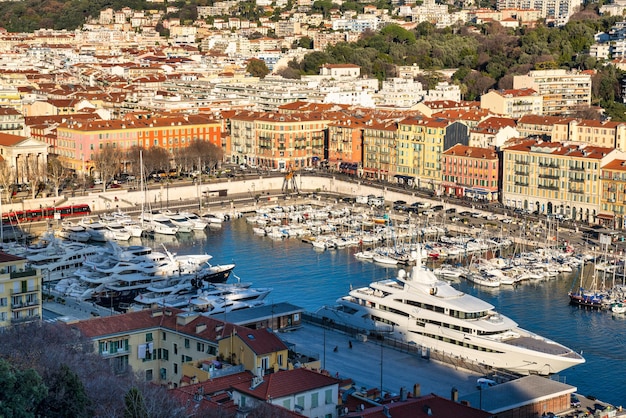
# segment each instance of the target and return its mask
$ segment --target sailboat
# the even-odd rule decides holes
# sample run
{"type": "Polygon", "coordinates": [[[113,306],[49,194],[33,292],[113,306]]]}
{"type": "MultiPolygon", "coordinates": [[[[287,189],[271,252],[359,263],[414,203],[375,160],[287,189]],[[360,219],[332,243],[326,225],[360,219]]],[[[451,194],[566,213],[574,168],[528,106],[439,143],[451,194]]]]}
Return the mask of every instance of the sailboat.
{"type": "Polygon", "coordinates": [[[584,265],[580,269],[579,275],[580,279],[580,284],[576,290],[572,289],[568,294],[570,300],[570,304],[587,309],[599,310],[605,308],[607,301],[605,300],[606,294],[597,290],[597,271],[594,264],[591,268],[592,280],[591,287],[587,290],[583,287],[584,265]]]}

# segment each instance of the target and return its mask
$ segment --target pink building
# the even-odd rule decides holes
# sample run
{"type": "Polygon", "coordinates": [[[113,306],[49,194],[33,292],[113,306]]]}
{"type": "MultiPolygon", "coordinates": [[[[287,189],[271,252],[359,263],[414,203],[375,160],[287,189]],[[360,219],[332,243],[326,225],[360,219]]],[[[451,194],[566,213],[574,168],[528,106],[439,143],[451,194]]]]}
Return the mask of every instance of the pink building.
{"type": "Polygon", "coordinates": [[[486,148],[473,147],[457,144],[443,153],[442,160],[442,185],[444,193],[461,197],[465,196],[480,200],[497,200],[499,187],[499,159],[495,150],[486,148]]]}

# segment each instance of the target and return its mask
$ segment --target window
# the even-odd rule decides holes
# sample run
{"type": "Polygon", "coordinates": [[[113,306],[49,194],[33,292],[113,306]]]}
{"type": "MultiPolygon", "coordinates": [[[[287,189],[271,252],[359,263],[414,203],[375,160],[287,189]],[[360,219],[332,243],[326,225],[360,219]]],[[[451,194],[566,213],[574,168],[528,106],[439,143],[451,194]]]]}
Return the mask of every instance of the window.
{"type": "Polygon", "coordinates": [[[304,396],[298,396],[296,399],[296,406],[298,406],[302,408],[303,410],[305,407],[305,400],[304,396]]]}
{"type": "Polygon", "coordinates": [[[147,333],[146,336],[146,340],[144,341],[149,342],[153,341],[153,338],[152,333],[147,333]]]}
{"type": "Polygon", "coordinates": [[[190,348],[190,340],[187,338],[185,338],[184,343],[184,347],[186,348],[190,348]]]}
{"type": "Polygon", "coordinates": [[[178,346],[175,342],[173,349],[174,347],[174,354],[177,355],[178,353],[178,346]]]}
{"type": "Polygon", "coordinates": [[[145,373],[145,380],[149,382],[153,380],[153,373],[152,369],[147,369],[145,373]]]}
{"type": "Polygon", "coordinates": [[[269,368],[269,357],[263,357],[261,360],[261,364],[262,370],[268,370],[269,368]]]}
{"type": "Polygon", "coordinates": [[[285,399],[283,402],[283,407],[289,410],[291,409],[291,399],[285,399]]]}
{"type": "Polygon", "coordinates": [[[197,345],[197,351],[200,352],[204,352],[205,348],[205,344],[203,343],[198,342],[197,345]]]}
{"type": "Polygon", "coordinates": [[[327,389],[325,392],[325,403],[326,405],[333,404],[332,389],[327,389]]]}
{"type": "Polygon", "coordinates": [[[166,334],[167,336],[166,332],[162,332],[162,340],[165,341],[167,340],[166,334]]]}
{"type": "Polygon", "coordinates": [[[318,393],[312,393],[311,396],[311,409],[316,408],[319,406],[318,393]]]}
{"type": "Polygon", "coordinates": [[[179,364],[175,363],[173,365],[173,370],[174,374],[178,374],[178,365],[179,364]]]}

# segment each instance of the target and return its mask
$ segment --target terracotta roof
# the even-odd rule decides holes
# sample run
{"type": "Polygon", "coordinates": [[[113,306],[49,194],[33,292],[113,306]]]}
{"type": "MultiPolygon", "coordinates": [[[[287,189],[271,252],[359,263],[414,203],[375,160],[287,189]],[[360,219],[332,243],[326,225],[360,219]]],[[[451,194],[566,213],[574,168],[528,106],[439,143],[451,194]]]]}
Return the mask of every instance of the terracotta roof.
{"type": "Polygon", "coordinates": [[[498,157],[495,150],[487,148],[476,147],[472,147],[460,144],[457,144],[442,153],[445,155],[460,156],[472,157],[471,158],[493,159],[497,160],[498,157]]]}
{"type": "Polygon", "coordinates": [[[255,354],[260,355],[288,349],[287,345],[275,334],[264,328],[255,330],[241,327],[236,328],[237,335],[255,354]]]}
{"type": "Polygon", "coordinates": [[[297,369],[281,371],[264,376],[264,381],[258,386],[252,389],[249,384],[244,384],[234,385],[233,388],[239,392],[244,393],[261,400],[274,399],[334,385],[338,385],[340,380],[305,368],[297,368],[297,369]]]}
{"type": "Polygon", "coordinates": [[[609,162],[604,166],[601,168],[603,169],[619,171],[626,171],[626,160],[616,159],[609,162]]]}
{"type": "Polygon", "coordinates": [[[0,251],[0,263],[13,262],[13,261],[26,260],[25,258],[17,256],[3,252],[0,251]]]}
{"type": "Polygon", "coordinates": [[[417,398],[409,398],[404,401],[399,401],[369,408],[362,411],[351,412],[343,416],[353,418],[359,417],[366,418],[385,418],[391,416],[394,418],[424,418],[428,417],[441,418],[457,417],[470,418],[487,418],[493,416],[491,413],[467,406],[438,396],[434,394],[430,394],[417,398]]]}
{"type": "Polygon", "coordinates": [[[5,146],[15,146],[15,145],[28,139],[27,137],[9,134],[4,133],[0,133],[0,145],[5,146]]]}

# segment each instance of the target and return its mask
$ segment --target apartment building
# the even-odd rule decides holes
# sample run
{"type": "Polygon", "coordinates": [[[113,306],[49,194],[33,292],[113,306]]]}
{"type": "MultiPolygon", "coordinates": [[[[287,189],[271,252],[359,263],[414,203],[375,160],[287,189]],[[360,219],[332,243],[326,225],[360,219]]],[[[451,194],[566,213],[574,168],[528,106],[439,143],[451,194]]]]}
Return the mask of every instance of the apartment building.
{"type": "Polygon", "coordinates": [[[365,126],[363,122],[353,118],[347,118],[349,119],[333,121],[328,124],[328,160],[329,166],[333,167],[344,173],[349,174],[356,175],[362,167],[363,143],[363,130],[365,126]]]}
{"type": "Polygon", "coordinates": [[[599,223],[609,228],[618,229],[626,229],[626,159],[614,159],[601,167],[601,183],[602,181],[600,200],[600,210],[598,216],[599,223]]]}
{"type": "Polygon", "coordinates": [[[613,160],[621,157],[623,153],[613,148],[599,147],[588,145],[577,145],[554,142],[544,142],[540,140],[526,140],[504,148],[502,158],[502,201],[505,205],[548,214],[559,214],[567,218],[593,223],[598,222],[601,206],[601,168],[613,160]]]}
{"type": "Polygon", "coordinates": [[[398,123],[397,152],[397,174],[415,177],[417,187],[426,187],[436,191],[441,181],[441,160],[444,150],[460,142],[467,141],[468,134],[466,125],[458,122],[450,122],[446,120],[423,118],[406,118],[398,123]]]}
{"type": "Polygon", "coordinates": [[[526,75],[514,76],[513,83],[513,89],[532,89],[538,92],[543,98],[543,109],[542,114],[547,115],[566,115],[574,112],[582,107],[589,107],[591,104],[591,74],[584,72],[569,71],[562,69],[557,69],[553,70],[537,70],[531,71],[526,75]]]}
{"type": "Polygon", "coordinates": [[[210,116],[202,115],[191,115],[164,117],[146,115],[119,120],[113,120],[79,121],[69,120],[58,125],[56,147],[54,151],[69,167],[80,173],[88,172],[93,169],[92,160],[97,152],[107,146],[122,150],[126,150],[134,146],[140,146],[145,148],[160,147],[172,152],[177,149],[186,148],[191,143],[196,140],[209,142],[222,148],[221,129],[221,123],[210,116]]]}
{"type": "Polygon", "coordinates": [[[27,266],[28,259],[1,252],[0,253],[0,327],[4,327],[17,325],[28,322],[39,321],[42,319],[42,278],[40,270],[33,269],[27,266]]]}
{"type": "Polygon", "coordinates": [[[548,22],[553,22],[556,26],[561,26],[566,24],[571,16],[579,10],[582,4],[582,0],[497,0],[497,9],[501,10],[506,9],[536,10],[540,12],[540,17],[548,22]]]}
{"type": "MultiPolygon", "coordinates": [[[[372,121],[365,126],[363,134],[363,176],[367,178],[389,181],[397,175],[396,171],[397,161],[397,146],[398,124],[394,121],[372,121]]],[[[415,179],[414,175],[407,173],[401,176],[403,183],[412,184],[415,179]]]]}
{"type": "Polygon", "coordinates": [[[499,157],[494,149],[474,147],[457,144],[443,153],[442,162],[442,179],[441,186],[445,194],[461,197],[469,197],[474,199],[491,201],[498,200],[499,186],[499,157]]]}
{"type": "Polygon", "coordinates": [[[543,109],[543,96],[532,89],[508,89],[506,90],[492,90],[487,93],[482,95],[480,99],[480,105],[481,109],[486,109],[493,113],[513,118],[519,118],[527,114],[538,115],[542,115],[543,109]]]}
{"type": "Polygon", "coordinates": [[[25,120],[23,115],[13,107],[0,107],[0,133],[4,133],[14,135],[24,135],[25,120]]]}
{"type": "MultiPolygon", "coordinates": [[[[143,377],[144,381],[175,387],[188,383],[194,376],[186,376],[190,363],[197,363],[218,355],[218,347],[222,338],[233,338],[231,347],[237,347],[237,354],[226,355],[234,365],[239,365],[238,371],[243,371],[245,363],[258,364],[262,374],[272,371],[287,368],[287,347],[274,335],[264,330],[250,330],[192,312],[186,312],[173,308],[166,309],[146,310],[119,315],[76,322],[68,325],[92,341],[96,352],[108,361],[115,372],[121,374],[131,371],[143,377]],[[242,336],[234,339],[237,334],[242,336]]],[[[213,376],[219,375],[219,371],[214,371],[213,376]]]]}

